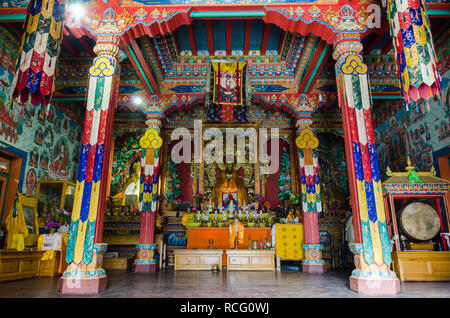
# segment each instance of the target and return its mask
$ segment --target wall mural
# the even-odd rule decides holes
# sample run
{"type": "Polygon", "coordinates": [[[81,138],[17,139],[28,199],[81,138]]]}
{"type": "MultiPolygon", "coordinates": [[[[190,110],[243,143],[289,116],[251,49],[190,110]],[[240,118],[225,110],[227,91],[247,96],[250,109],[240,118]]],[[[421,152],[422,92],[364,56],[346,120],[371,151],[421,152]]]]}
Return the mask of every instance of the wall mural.
{"type": "Polygon", "coordinates": [[[392,171],[403,171],[406,164],[406,156],[410,156],[411,160],[417,171],[426,171],[430,169],[433,163],[432,153],[438,151],[450,146],[450,91],[449,87],[450,77],[450,71],[447,71],[442,78],[442,87],[445,101],[439,100],[432,101],[428,104],[422,101],[418,103],[410,103],[407,110],[404,104],[393,116],[386,116],[386,112],[390,112],[389,107],[394,102],[390,101],[386,101],[380,106],[376,106],[376,114],[377,118],[386,118],[375,130],[375,134],[380,168],[383,180],[387,179],[386,178],[385,172],[388,165],[392,171]]]}
{"type": "MultiPolygon", "coordinates": [[[[69,158],[69,154],[79,153],[81,136],[77,138],[71,137],[70,132],[74,135],[82,130],[80,125],[66,115],[53,105],[49,105],[45,108],[41,106],[34,107],[30,105],[17,103],[10,104],[10,88],[14,74],[14,68],[7,63],[0,66],[0,139],[2,144],[10,145],[28,153],[25,174],[26,181],[19,190],[30,194],[35,192],[37,181],[42,179],[57,180],[67,180],[74,181],[78,165],[69,158]]],[[[16,39],[7,29],[0,27],[0,55],[3,61],[8,60],[15,61],[20,39],[16,39]]]]}

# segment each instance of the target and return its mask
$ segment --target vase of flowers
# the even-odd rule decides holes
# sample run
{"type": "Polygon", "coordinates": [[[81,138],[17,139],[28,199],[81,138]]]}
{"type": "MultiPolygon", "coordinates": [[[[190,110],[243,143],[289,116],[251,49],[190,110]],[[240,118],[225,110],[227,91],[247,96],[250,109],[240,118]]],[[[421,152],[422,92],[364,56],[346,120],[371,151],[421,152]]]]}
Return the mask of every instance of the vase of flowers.
{"type": "Polygon", "coordinates": [[[201,193],[197,193],[194,197],[194,199],[196,203],[198,209],[201,209],[201,205],[203,201],[204,197],[201,193]]]}
{"type": "Polygon", "coordinates": [[[51,234],[55,233],[57,228],[59,228],[61,224],[60,223],[55,221],[50,220],[45,222],[45,228],[48,229],[49,233],[51,234]]]}
{"type": "Polygon", "coordinates": [[[182,209],[183,201],[181,198],[179,198],[175,200],[174,199],[173,203],[175,207],[176,211],[176,217],[179,217],[179,214],[181,207],[182,209]]]}
{"type": "Polygon", "coordinates": [[[70,224],[71,219],[71,215],[72,215],[71,211],[69,211],[62,209],[58,209],[56,215],[56,216],[58,220],[62,225],[69,224],[70,224]]]}

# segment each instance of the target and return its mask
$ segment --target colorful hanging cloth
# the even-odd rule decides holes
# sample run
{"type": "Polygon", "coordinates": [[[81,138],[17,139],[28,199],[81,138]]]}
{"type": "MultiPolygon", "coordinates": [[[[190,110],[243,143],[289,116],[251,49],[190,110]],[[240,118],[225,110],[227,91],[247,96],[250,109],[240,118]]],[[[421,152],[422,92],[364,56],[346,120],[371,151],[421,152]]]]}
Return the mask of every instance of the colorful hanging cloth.
{"type": "Polygon", "coordinates": [[[403,97],[408,104],[412,100],[416,102],[421,98],[426,100],[436,95],[441,95],[441,78],[437,66],[437,61],[431,34],[431,29],[423,0],[387,0],[387,11],[389,19],[399,73],[400,77],[401,91],[403,97]]]}
{"type": "Polygon", "coordinates": [[[16,67],[16,71],[12,86],[12,98],[20,97],[21,103],[26,103],[31,95],[31,104],[36,106],[42,103],[45,107],[49,103],[54,87],[55,73],[57,60],[60,50],[65,4],[65,0],[31,0],[28,7],[24,33],[21,43],[20,52],[16,67]]]}
{"type": "MultiPolygon", "coordinates": [[[[220,62],[212,62],[212,66],[214,70],[214,79],[213,102],[219,105],[226,105],[239,106],[243,104],[243,70],[247,62],[224,63],[220,62]]],[[[228,120],[229,116],[230,108],[225,108],[222,112],[222,116],[224,116],[224,112],[228,120]]],[[[231,107],[231,118],[233,118],[233,112],[231,107]]]]}

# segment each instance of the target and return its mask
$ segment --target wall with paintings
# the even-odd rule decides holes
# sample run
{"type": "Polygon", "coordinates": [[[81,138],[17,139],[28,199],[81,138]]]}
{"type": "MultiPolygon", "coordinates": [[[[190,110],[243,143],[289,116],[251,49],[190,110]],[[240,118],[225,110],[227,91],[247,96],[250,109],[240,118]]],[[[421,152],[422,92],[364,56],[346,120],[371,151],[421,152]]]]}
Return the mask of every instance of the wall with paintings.
{"type": "Polygon", "coordinates": [[[14,75],[16,59],[20,40],[1,24],[0,27],[0,57],[2,61],[0,68],[0,149],[9,150],[13,149],[22,151],[26,153],[26,166],[23,178],[22,188],[18,190],[30,194],[35,194],[37,182],[42,179],[75,181],[81,146],[82,128],[79,120],[80,114],[76,114],[66,105],[61,105],[52,102],[48,107],[44,108],[40,106],[34,107],[28,104],[10,103],[10,91],[14,75]]]}
{"type": "Polygon", "coordinates": [[[410,103],[407,109],[403,102],[387,100],[374,105],[374,116],[377,151],[382,178],[386,179],[385,171],[388,165],[393,171],[404,171],[406,164],[406,156],[410,156],[411,160],[417,171],[426,171],[430,170],[433,164],[437,170],[437,152],[441,155],[450,152],[450,91],[449,87],[450,77],[450,71],[447,71],[442,77],[442,89],[444,97],[444,101],[438,99],[428,102],[410,103]]]}

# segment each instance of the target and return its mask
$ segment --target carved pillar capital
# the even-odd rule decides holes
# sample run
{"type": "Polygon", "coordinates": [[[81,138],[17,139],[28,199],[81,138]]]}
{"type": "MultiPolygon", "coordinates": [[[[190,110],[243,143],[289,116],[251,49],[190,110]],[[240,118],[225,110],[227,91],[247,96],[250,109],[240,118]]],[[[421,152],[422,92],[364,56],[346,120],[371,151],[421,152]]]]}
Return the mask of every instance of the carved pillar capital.
{"type": "Polygon", "coordinates": [[[119,37],[114,35],[102,35],[97,38],[97,40],[96,44],[93,49],[94,53],[98,56],[104,56],[112,58],[118,60],[120,59],[119,50],[120,52],[119,45],[119,37]]]}
{"type": "Polygon", "coordinates": [[[360,35],[357,33],[339,33],[335,38],[333,42],[333,46],[334,50],[332,54],[333,58],[337,61],[346,56],[350,54],[359,54],[363,50],[363,46],[360,40],[360,35]]]}

